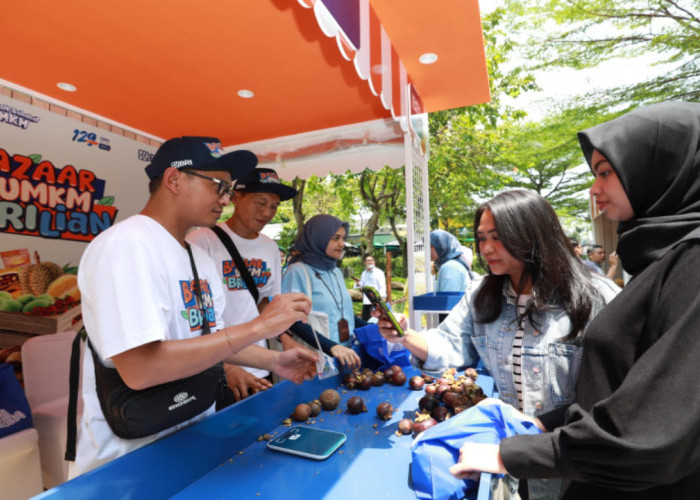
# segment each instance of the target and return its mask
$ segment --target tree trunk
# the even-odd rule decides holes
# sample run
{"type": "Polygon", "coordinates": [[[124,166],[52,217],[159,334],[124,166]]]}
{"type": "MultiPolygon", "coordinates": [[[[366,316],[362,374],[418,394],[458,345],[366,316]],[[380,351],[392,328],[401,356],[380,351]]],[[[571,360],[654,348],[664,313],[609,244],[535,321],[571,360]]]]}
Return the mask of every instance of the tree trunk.
{"type": "Polygon", "coordinates": [[[291,184],[293,188],[297,189],[298,193],[292,200],[293,204],[293,210],[297,231],[297,237],[300,235],[305,221],[305,217],[303,211],[303,198],[306,181],[296,177],[291,184]]]}

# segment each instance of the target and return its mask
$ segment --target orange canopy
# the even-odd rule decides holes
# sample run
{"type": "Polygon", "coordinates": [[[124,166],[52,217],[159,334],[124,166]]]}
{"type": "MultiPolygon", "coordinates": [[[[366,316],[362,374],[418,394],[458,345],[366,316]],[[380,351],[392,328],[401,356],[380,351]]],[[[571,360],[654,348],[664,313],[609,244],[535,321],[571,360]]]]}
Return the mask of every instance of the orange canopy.
{"type": "MultiPolygon", "coordinates": [[[[4,0],[0,54],[0,83],[53,99],[160,139],[186,134],[219,136],[225,146],[389,117],[391,113],[357,74],[354,64],[342,57],[335,40],[322,34],[313,11],[294,0],[234,0],[103,1],[4,0]],[[58,81],[76,85],[77,92],[65,92],[57,87],[58,81]],[[253,91],[253,98],[241,98],[238,91],[253,91]]],[[[490,97],[477,0],[369,0],[370,7],[383,27],[428,112],[485,102],[490,97]],[[425,52],[438,54],[437,62],[426,66],[417,60],[425,52]]]]}

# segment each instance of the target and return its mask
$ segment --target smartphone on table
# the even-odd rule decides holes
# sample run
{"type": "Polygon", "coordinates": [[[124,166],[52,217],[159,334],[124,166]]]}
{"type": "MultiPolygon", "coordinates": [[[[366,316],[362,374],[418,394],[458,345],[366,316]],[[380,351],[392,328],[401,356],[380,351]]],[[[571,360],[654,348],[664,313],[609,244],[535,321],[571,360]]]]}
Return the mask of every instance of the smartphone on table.
{"type": "Polygon", "coordinates": [[[267,447],[273,450],[296,455],[317,460],[325,460],[346,441],[346,435],[342,433],[328,430],[301,426],[297,426],[289,429],[278,437],[267,442],[267,447]]]}
{"type": "Polygon", "coordinates": [[[362,291],[376,309],[380,312],[382,316],[386,318],[390,321],[400,337],[405,335],[405,333],[399,324],[389,307],[374,287],[368,286],[363,286],[362,291]]]}

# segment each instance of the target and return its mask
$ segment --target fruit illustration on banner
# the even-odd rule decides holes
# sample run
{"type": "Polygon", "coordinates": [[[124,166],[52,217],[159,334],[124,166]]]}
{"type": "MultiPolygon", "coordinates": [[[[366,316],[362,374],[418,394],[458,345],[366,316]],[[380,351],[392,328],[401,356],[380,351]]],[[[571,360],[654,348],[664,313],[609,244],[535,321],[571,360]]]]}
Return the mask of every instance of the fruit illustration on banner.
{"type": "Polygon", "coordinates": [[[77,282],[77,275],[73,274],[63,274],[51,282],[46,291],[49,296],[60,298],[67,296],[70,296],[79,301],[80,299],[80,291],[77,282]]]}
{"type": "Polygon", "coordinates": [[[32,294],[36,296],[46,293],[49,286],[54,280],[63,274],[61,266],[52,262],[39,262],[36,264],[31,264],[26,266],[21,269],[19,274],[21,290],[23,294],[32,294]]]}
{"type": "MultiPolygon", "coordinates": [[[[27,255],[22,267],[13,268],[18,276],[16,286],[12,288],[0,289],[0,312],[34,316],[59,317],[80,304],[80,293],[77,283],[77,268],[69,265],[61,266],[53,262],[48,261],[42,262],[37,252],[34,252],[34,264],[28,257],[28,252],[25,249],[22,253],[27,255]]],[[[75,316],[81,314],[78,307],[71,316],[75,316]]]]}

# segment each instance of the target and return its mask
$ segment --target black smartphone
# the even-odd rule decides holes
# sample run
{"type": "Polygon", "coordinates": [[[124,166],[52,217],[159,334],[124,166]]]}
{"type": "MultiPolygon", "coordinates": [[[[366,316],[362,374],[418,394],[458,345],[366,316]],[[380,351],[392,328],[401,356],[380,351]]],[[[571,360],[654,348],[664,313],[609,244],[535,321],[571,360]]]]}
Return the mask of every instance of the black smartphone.
{"type": "Polygon", "coordinates": [[[380,311],[381,315],[390,321],[400,337],[404,336],[405,333],[386,303],[375,288],[370,286],[363,286],[362,290],[374,307],[380,311]]]}

